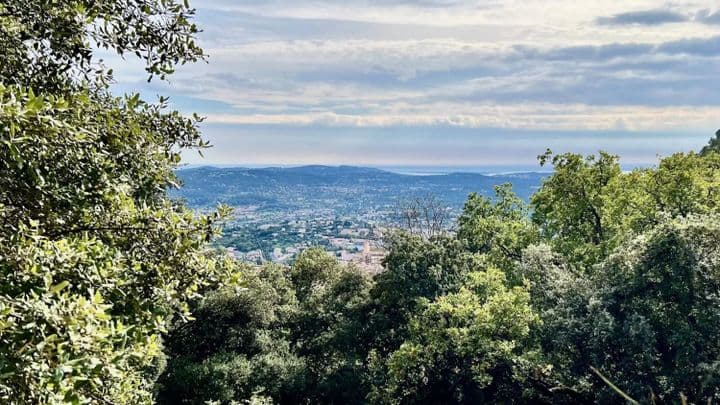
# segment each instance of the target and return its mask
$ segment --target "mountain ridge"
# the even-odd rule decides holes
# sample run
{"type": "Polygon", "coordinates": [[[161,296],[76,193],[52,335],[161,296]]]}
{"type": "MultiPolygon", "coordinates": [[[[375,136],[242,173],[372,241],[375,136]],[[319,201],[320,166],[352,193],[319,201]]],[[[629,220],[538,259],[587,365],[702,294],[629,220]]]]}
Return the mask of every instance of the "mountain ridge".
{"type": "Polygon", "coordinates": [[[232,166],[210,165],[196,165],[179,167],[175,171],[210,170],[227,170],[250,171],[267,171],[291,173],[296,172],[326,171],[333,170],[347,172],[363,172],[386,173],[402,176],[415,177],[427,177],[457,175],[477,175],[487,177],[509,176],[529,174],[547,174],[552,171],[534,170],[501,171],[488,173],[484,172],[477,172],[466,170],[453,170],[445,172],[429,174],[427,173],[413,173],[413,174],[382,168],[368,166],[346,165],[323,165],[319,164],[290,166],[273,166],[273,165],[258,167],[244,166],[240,165],[236,166],[232,166]]]}
{"type": "Polygon", "coordinates": [[[457,209],[461,208],[470,193],[474,192],[491,197],[495,185],[511,183],[518,195],[527,200],[549,173],[543,172],[524,172],[508,174],[486,174],[467,172],[455,172],[443,174],[412,175],[388,171],[383,169],[353,166],[306,165],[286,168],[280,167],[250,168],[246,167],[221,167],[205,166],[181,169],[176,172],[183,185],[179,190],[173,190],[171,195],[185,199],[192,207],[205,207],[223,203],[235,206],[254,205],[271,208],[280,206],[289,209],[297,205],[322,207],[329,204],[337,206],[344,200],[351,206],[357,204],[365,207],[372,206],[379,207],[395,204],[401,200],[429,194],[435,195],[447,201],[450,206],[457,209]]]}

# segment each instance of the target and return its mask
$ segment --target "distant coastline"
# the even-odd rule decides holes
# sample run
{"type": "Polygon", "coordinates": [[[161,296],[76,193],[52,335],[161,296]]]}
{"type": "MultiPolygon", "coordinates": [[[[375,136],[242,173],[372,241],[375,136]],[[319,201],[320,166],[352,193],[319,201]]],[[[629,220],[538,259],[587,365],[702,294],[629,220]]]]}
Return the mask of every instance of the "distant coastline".
{"type": "Polygon", "coordinates": [[[312,167],[325,167],[329,168],[350,167],[360,169],[373,169],[403,175],[420,176],[445,175],[463,173],[481,174],[486,176],[507,175],[525,173],[550,173],[551,171],[536,165],[537,166],[384,166],[362,165],[300,165],[266,164],[259,165],[251,164],[189,164],[180,166],[177,170],[186,170],[207,167],[222,169],[268,169],[272,168],[283,169],[292,169],[312,167]]]}
{"type": "MultiPolygon", "coordinates": [[[[379,170],[402,175],[415,176],[430,176],[469,173],[490,176],[501,176],[528,173],[552,173],[552,169],[547,167],[521,165],[515,166],[392,166],[356,165],[310,164],[306,165],[300,164],[209,164],[188,164],[182,165],[176,170],[188,170],[202,168],[233,169],[293,169],[315,167],[335,168],[344,167],[360,169],[379,170]]],[[[623,171],[628,172],[635,169],[656,167],[654,164],[638,164],[636,165],[621,165],[623,171]]]]}

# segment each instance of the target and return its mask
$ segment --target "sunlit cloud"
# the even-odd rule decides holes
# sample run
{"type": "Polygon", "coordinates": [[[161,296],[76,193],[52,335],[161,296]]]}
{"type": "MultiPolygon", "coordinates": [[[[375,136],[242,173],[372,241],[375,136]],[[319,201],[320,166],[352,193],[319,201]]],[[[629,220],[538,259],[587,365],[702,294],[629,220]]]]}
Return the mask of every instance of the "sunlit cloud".
{"type": "MultiPolygon", "coordinates": [[[[346,146],[316,132],[330,128],[339,135],[353,128],[363,129],[360,139],[390,128],[426,128],[441,140],[446,128],[497,129],[528,131],[616,131],[641,140],[653,131],[668,134],[678,150],[693,148],[699,133],[712,133],[720,123],[720,93],[716,91],[716,72],[720,70],[720,11],[709,1],[681,0],[660,4],[654,0],[626,2],[600,2],[585,0],[472,1],[452,0],[324,0],[301,1],[197,0],[197,22],[204,30],[199,39],[209,56],[208,62],[183,67],[167,82],[145,83],[146,76],[138,64],[107,55],[109,65],[118,67],[118,91],[139,90],[146,96],[165,93],[184,111],[196,111],[208,117],[207,137],[223,148],[238,148],[227,131],[220,137],[214,124],[237,129],[238,133],[251,127],[266,126],[281,134],[302,127],[302,139],[310,145],[336,146],[337,153],[323,152],[328,162],[346,146]]],[[[271,146],[278,161],[292,160],[299,147],[271,146]]],[[[626,152],[652,160],[659,151],[649,142],[646,153],[627,148],[626,152]]],[[[417,147],[437,149],[427,136],[417,147]]]]}
{"type": "Polygon", "coordinates": [[[720,113],[720,107],[669,107],[661,108],[630,106],[545,105],[486,105],[470,106],[459,104],[444,104],[439,103],[417,108],[409,108],[405,111],[397,108],[389,108],[387,113],[356,115],[327,112],[295,114],[211,114],[207,116],[207,122],[215,124],[267,125],[287,125],[347,127],[435,126],[447,126],[477,128],[496,128],[534,130],[587,131],[592,130],[657,131],[705,128],[716,124],[720,113]]]}

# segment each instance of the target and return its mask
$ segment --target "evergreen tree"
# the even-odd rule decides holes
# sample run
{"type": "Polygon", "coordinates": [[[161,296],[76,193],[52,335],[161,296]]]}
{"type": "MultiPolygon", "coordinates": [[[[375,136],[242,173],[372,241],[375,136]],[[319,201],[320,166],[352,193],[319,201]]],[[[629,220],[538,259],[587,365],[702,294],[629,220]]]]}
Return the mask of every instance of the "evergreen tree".
{"type": "Polygon", "coordinates": [[[191,22],[193,11],[185,3],[173,1],[71,1],[10,0],[0,3],[0,137],[0,361],[0,403],[151,403],[153,382],[162,366],[162,334],[173,319],[189,319],[189,304],[209,287],[236,279],[234,264],[228,258],[212,254],[205,248],[224,212],[208,216],[197,216],[166,196],[166,189],[177,183],[172,171],[180,160],[180,149],[207,147],[197,130],[198,117],[187,118],[168,110],[164,98],[152,105],[136,95],[115,98],[106,87],[112,76],[93,55],[94,44],[124,54],[137,54],[146,64],[149,75],[164,77],[176,64],[196,60],[203,55],[192,39],[197,29],[191,22]]]}
{"type": "Polygon", "coordinates": [[[707,155],[711,153],[712,152],[716,152],[720,153],[720,130],[719,130],[715,132],[715,137],[710,140],[708,144],[709,145],[704,146],[700,153],[702,155],[707,155]]]}

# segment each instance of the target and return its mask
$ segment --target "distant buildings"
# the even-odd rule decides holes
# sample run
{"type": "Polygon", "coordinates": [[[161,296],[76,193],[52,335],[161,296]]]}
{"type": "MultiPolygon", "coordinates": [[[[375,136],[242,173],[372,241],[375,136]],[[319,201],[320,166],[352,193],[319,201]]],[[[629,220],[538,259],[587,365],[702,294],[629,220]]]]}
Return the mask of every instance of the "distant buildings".
{"type": "Polygon", "coordinates": [[[383,268],[382,262],[385,257],[387,252],[383,249],[372,245],[370,240],[365,240],[363,244],[363,250],[352,258],[350,262],[353,263],[363,270],[371,274],[375,274],[381,272],[383,268]]]}
{"type": "Polygon", "coordinates": [[[329,209],[313,207],[292,211],[274,210],[261,211],[253,207],[244,208],[240,207],[236,210],[237,215],[226,226],[218,245],[226,248],[228,253],[241,260],[254,263],[272,262],[291,265],[299,253],[310,247],[320,246],[343,262],[354,265],[370,273],[376,273],[382,270],[382,260],[386,254],[379,244],[385,230],[377,225],[385,222],[380,219],[387,214],[372,210],[366,211],[360,210],[341,216],[329,209]]]}
{"type": "Polygon", "coordinates": [[[262,250],[257,249],[259,250],[255,250],[245,253],[244,256],[244,260],[248,261],[249,262],[257,263],[259,264],[265,261],[262,250]]]}

